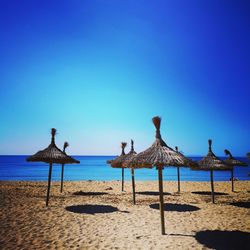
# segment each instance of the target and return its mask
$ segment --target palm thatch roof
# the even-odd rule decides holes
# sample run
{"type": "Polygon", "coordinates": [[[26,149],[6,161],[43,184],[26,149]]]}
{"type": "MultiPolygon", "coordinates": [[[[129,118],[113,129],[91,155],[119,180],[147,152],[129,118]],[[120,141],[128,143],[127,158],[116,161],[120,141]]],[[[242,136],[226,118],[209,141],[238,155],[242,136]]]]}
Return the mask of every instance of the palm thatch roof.
{"type": "Polygon", "coordinates": [[[212,151],[212,147],[211,149],[212,143],[212,139],[208,140],[209,148],[207,156],[206,156],[199,161],[198,162],[198,167],[195,167],[192,169],[197,170],[229,170],[232,168],[229,166],[224,162],[216,156],[215,155],[212,151]]]}
{"type": "Polygon", "coordinates": [[[161,118],[157,116],[152,119],[152,121],[156,129],[155,141],[154,142],[151,147],[150,147],[146,150],[138,154],[128,161],[127,166],[133,168],[145,168],[143,167],[151,168],[155,166],[157,167],[170,166],[182,166],[186,165],[188,161],[187,160],[183,155],[178,152],[175,151],[164,142],[161,136],[160,130],[161,118]]]}
{"type": "Polygon", "coordinates": [[[131,140],[131,149],[129,153],[124,155],[119,156],[119,157],[112,161],[111,162],[111,166],[115,168],[119,168],[126,167],[125,163],[129,161],[133,157],[137,154],[134,149],[134,142],[135,141],[131,140]]]}
{"type": "Polygon", "coordinates": [[[49,146],[43,150],[39,151],[35,154],[31,156],[26,159],[29,162],[36,162],[55,163],[63,164],[76,163],[80,163],[79,161],[67,155],[57,147],[55,143],[55,138],[56,130],[57,129],[53,128],[51,130],[52,139],[51,137],[51,142],[49,146]]]}
{"type": "Polygon", "coordinates": [[[122,168],[122,166],[118,164],[113,164],[114,161],[119,159],[121,157],[126,155],[125,152],[125,148],[127,145],[127,143],[125,142],[121,142],[121,148],[122,150],[120,156],[119,156],[116,158],[112,160],[108,160],[107,163],[112,165],[111,166],[111,167],[116,168],[122,168]]]}
{"type": "Polygon", "coordinates": [[[244,162],[234,158],[229,150],[225,149],[224,151],[226,155],[230,156],[225,160],[224,161],[227,165],[234,166],[247,166],[249,165],[244,162]]]}

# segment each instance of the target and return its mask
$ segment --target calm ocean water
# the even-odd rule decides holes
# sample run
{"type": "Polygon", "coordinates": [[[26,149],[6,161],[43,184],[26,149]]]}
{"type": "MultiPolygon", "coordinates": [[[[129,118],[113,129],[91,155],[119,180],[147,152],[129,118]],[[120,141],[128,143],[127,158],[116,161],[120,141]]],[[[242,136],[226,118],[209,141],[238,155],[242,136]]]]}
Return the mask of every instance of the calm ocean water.
{"type": "MultiPolygon", "coordinates": [[[[110,165],[106,164],[106,161],[114,158],[114,156],[75,156],[76,159],[80,160],[81,164],[71,164],[65,165],[64,179],[69,181],[84,180],[97,180],[101,181],[108,180],[121,180],[121,169],[115,169],[110,167],[110,165]]],[[[41,181],[46,181],[48,177],[48,171],[49,167],[48,164],[42,163],[34,163],[26,162],[26,156],[0,156],[0,180],[18,180],[41,181]]],[[[210,175],[208,171],[192,171],[188,168],[180,168],[181,180],[186,181],[210,181],[210,175]]],[[[136,180],[157,180],[157,171],[155,169],[141,169],[135,170],[135,176],[136,180]]],[[[250,180],[250,176],[248,176],[250,172],[250,161],[246,158],[238,158],[248,163],[248,167],[235,167],[235,176],[240,180],[250,180]]],[[[163,172],[164,174],[164,180],[177,180],[177,170],[173,167],[166,167],[163,172]]],[[[215,181],[227,181],[230,177],[230,171],[215,171],[214,175],[215,181]]],[[[61,169],[61,165],[57,164],[53,164],[52,179],[56,181],[60,180],[61,169]]],[[[125,168],[125,180],[131,180],[130,170],[125,168]]],[[[193,157],[192,160],[197,160],[202,159],[199,157],[193,157]]]]}

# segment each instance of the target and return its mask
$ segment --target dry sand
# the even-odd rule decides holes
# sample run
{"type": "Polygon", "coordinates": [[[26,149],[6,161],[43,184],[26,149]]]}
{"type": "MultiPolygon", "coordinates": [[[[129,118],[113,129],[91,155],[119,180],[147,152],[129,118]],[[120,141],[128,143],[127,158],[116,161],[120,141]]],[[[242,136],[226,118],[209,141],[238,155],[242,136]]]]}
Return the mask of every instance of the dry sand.
{"type": "Polygon", "coordinates": [[[168,193],[163,197],[166,204],[165,219],[166,235],[161,235],[160,226],[160,214],[158,209],[153,209],[157,206],[159,199],[157,194],[158,182],[148,181],[143,181],[136,182],[137,198],[137,205],[132,204],[131,182],[125,182],[125,192],[121,193],[121,182],[117,181],[107,182],[88,181],[70,182],[65,182],[64,191],[61,195],[59,182],[52,182],[50,202],[48,208],[45,207],[45,202],[47,182],[9,182],[1,181],[0,186],[0,249],[144,249],[249,249],[250,241],[250,181],[235,181],[235,193],[231,192],[230,182],[215,182],[215,191],[222,193],[215,196],[216,204],[212,204],[210,195],[193,193],[194,192],[210,192],[210,182],[181,182],[181,194],[176,193],[177,187],[177,182],[164,182],[164,191],[168,193]]]}

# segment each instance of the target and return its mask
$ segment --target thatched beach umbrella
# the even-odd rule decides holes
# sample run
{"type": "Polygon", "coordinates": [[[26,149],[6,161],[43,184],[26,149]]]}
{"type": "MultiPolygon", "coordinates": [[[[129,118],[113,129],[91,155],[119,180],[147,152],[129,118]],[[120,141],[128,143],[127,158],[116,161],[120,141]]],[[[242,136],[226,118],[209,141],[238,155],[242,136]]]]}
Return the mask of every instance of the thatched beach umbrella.
{"type": "Polygon", "coordinates": [[[42,162],[49,163],[50,165],[48,179],[48,185],[46,202],[46,206],[48,206],[50,190],[51,180],[52,168],[52,164],[55,163],[61,164],[76,163],[80,163],[80,162],[67,155],[58,148],[55,143],[55,139],[56,129],[52,127],[51,132],[52,138],[49,146],[43,150],[39,151],[35,154],[31,156],[26,159],[28,162],[42,162]]]}
{"type": "MultiPolygon", "coordinates": [[[[64,165],[66,164],[62,164],[61,179],[61,187],[60,191],[62,194],[63,189],[63,185],[64,171],[64,165]]],[[[63,151],[66,155],[66,152],[65,151],[68,146],[69,146],[68,142],[65,142],[63,147],[63,151]]]]}
{"type": "MultiPolygon", "coordinates": [[[[134,156],[136,155],[136,153],[134,149],[134,142],[135,141],[131,140],[131,149],[129,153],[124,155],[119,156],[119,157],[114,160],[110,162],[111,166],[115,168],[122,168],[126,167],[125,164],[127,162],[134,156]]],[[[133,201],[134,205],[136,203],[135,198],[135,185],[134,172],[134,168],[131,168],[132,185],[133,197],[133,201]]]]}
{"type": "Polygon", "coordinates": [[[231,169],[230,166],[226,165],[226,163],[224,162],[216,156],[215,155],[212,151],[212,147],[211,149],[212,144],[212,140],[210,139],[208,140],[209,148],[208,152],[207,156],[206,156],[199,161],[198,162],[198,167],[192,167],[193,170],[206,170],[210,171],[211,190],[212,197],[212,201],[214,204],[214,189],[213,172],[215,170],[229,170],[231,169]]]}
{"type": "Polygon", "coordinates": [[[127,145],[127,143],[125,142],[121,142],[121,148],[122,150],[121,155],[113,160],[111,160],[107,161],[108,164],[112,164],[110,165],[114,168],[122,168],[122,191],[124,191],[124,167],[120,164],[115,164],[115,165],[113,164],[112,166],[113,161],[117,160],[120,157],[125,155],[125,148],[127,145]]]}
{"type": "Polygon", "coordinates": [[[246,164],[246,163],[234,158],[229,150],[225,149],[224,151],[226,155],[230,156],[225,160],[224,161],[227,165],[231,166],[231,178],[232,188],[232,192],[234,192],[234,167],[237,166],[248,166],[248,164],[246,164]]]}
{"type": "MultiPolygon", "coordinates": [[[[185,166],[195,165],[195,162],[192,160],[186,157],[181,153],[178,151],[178,147],[176,145],[175,150],[175,151],[184,156],[186,160],[186,164],[185,166]]],[[[177,170],[178,184],[178,191],[180,194],[180,166],[177,166],[177,170]]]]}
{"type": "Polygon", "coordinates": [[[185,157],[179,153],[175,151],[166,144],[161,137],[160,129],[161,119],[160,117],[154,117],[152,120],[155,126],[156,130],[156,138],[154,144],[146,150],[134,156],[127,164],[128,167],[133,168],[141,168],[146,167],[151,168],[155,166],[158,171],[159,187],[160,210],[161,220],[161,230],[162,234],[165,234],[164,210],[163,193],[163,184],[162,171],[165,166],[184,166],[187,161],[185,157]]]}

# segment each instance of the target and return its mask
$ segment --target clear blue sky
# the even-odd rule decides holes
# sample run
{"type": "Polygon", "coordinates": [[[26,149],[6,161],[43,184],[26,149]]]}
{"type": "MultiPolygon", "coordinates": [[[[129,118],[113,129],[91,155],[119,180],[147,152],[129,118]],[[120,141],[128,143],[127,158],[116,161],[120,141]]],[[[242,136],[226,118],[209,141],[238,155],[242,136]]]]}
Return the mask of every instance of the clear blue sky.
{"type": "Polygon", "coordinates": [[[187,155],[203,155],[207,153],[207,139],[213,139],[214,151],[217,155],[222,155],[225,148],[230,149],[234,155],[245,155],[250,149],[250,14],[250,1],[215,0],[207,1],[182,0],[157,0],[153,1],[131,0],[124,1],[114,0],[74,0],[70,1],[22,0],[2,0],[0,4],[0,109],[1,118],[0,127],[0,154],[31,154],[47,146],[50,140],[50,127],[58,128],[57,143],[60,148],[66,139],[71,144],[67,151],[72,154],[91,155],[120,154],[119,142],[134,139],[136,151],[143,151],[154,141],[155,130],[151,122],[153,116],[158,115],[162,117],[162,136],[171,147],[177,146],[187,155]]]}

